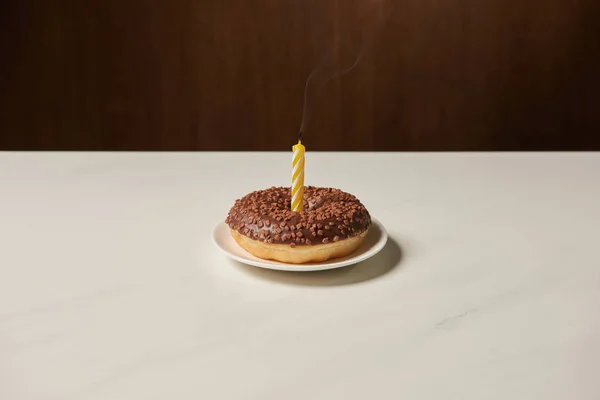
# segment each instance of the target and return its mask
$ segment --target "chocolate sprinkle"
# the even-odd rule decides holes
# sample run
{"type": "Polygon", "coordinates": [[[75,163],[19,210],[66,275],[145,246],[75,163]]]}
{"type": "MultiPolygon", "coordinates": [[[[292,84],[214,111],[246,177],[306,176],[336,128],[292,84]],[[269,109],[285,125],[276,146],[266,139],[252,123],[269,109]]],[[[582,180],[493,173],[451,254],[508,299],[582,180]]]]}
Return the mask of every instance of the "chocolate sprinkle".
{"type": "Polygon", "coordinates": [[[308,245],[343,240],[363,233],[371,224],[371,218],[365,207],[355,196],[333,188],[319,188],[306,186],[304,194],[304,212],[291,212],[291,195],[289,187],[274,187],[264,190],[252,192],[240,199],[236,200],[225,221],[231,229],[235,230],[253,239],[269,243],[288,244],[292,247],[299,245],[308,245]],[[307,237],[316,237],[320,237],[312,242],[307,237]],[[272,220],[278,223],[271,224],[272,220]]]}

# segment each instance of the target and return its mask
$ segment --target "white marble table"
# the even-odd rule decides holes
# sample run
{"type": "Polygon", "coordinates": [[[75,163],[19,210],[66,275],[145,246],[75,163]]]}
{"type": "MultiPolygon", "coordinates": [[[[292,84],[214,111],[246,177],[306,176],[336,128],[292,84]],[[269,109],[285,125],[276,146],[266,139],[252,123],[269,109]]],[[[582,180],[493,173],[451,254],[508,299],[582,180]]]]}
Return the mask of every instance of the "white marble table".
{"type": "Polygon", "coordinates": [[[600,400],[600,154],[337,154],[308,152],[306,184],[335,186],[356,194],[389,231],[392,240],[378,256],[355,267],[319,273],[284,273],[254,269],[228,260],[214,248],[209,237],[212,227],[222,220],[235,199],[254,189],[289,183],[291,153],[71,154],[0,153],[0,400],[73,399],[137,400],[142,399],[397,399],[600,400]]]}

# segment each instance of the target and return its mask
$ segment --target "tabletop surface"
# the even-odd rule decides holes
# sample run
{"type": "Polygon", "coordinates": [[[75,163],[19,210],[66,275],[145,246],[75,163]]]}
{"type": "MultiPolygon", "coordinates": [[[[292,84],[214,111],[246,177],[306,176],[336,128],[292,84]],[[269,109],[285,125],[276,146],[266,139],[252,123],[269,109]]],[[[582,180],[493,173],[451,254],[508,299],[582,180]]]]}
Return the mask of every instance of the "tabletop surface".
{"type": "Polygon", "coordinates": [[[497,399],[600,399],[600,338],[600,153],[491,154],[313,153],[306,153],[306,184],[336,187],[355,194],[387,229],[391,239],[379,255],[353,267],[314,273],[285,273],[244,266],[226,258],[210,241],[210,230],[224,219],[233,201],[252,190],[290,184],[291,153],[0,153],[0,398],[4,400],[67,399],[137,400],[142,399],[497,399]]]}

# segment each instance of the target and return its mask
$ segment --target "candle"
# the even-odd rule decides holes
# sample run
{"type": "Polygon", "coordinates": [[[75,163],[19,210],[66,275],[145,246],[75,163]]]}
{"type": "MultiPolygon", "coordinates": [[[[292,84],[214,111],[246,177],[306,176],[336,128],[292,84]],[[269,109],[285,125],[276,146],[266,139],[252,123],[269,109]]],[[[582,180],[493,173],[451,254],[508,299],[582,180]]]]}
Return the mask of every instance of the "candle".
{"type": "Polygon", "coordinates": [[[301,140],[299,140],[297,145],[293,145],[293,159],[292,164],[293,168],[292,179],[292,201],[291,205],[292,211],[303,212],[304,183],[304,159],[305,147],[301,144],[301,140]]]}

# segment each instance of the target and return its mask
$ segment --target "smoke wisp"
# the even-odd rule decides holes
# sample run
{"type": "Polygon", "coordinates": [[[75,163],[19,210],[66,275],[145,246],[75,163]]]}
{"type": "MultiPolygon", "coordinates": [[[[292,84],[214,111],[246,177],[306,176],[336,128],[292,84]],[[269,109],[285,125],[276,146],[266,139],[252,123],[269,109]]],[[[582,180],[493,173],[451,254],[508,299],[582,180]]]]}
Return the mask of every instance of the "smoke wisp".
{"type": "Polygon", "coordinates": [[[391,13],[390,2],[386,0],[372,0],[360,5],[365,9],[355,10],[361,15],[356,24],[351,24],[352,28],[345,31],[337,32],[329,48],[327,47],[319,63],[308,76],[305,86],[302,117],[297,140],[301,140],[309,125],[320,90],[330,81],[353,70],[360,62],[371,47],[377,33],[391,13]]]}

